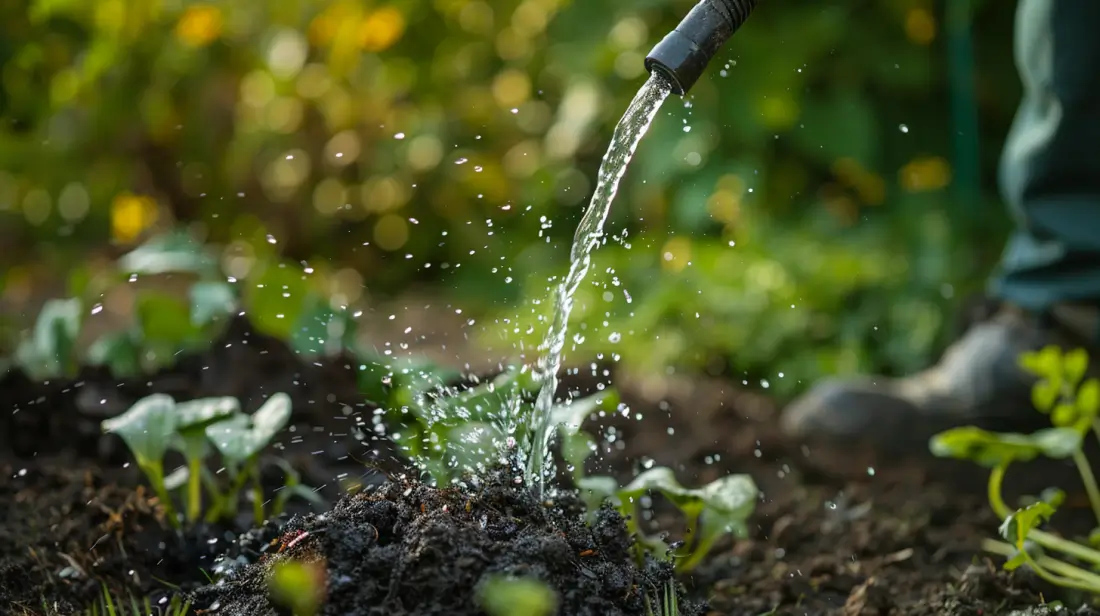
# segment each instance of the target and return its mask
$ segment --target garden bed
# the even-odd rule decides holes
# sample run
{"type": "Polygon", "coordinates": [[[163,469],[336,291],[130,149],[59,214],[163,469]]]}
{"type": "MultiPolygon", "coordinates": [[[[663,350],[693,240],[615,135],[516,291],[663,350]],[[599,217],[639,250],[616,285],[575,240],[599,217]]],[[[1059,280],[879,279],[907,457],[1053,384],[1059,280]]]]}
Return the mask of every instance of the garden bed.
{"type": "MultiPolygon", "coordinates": [[[[150,596],[155,604],[178,588],[191,592],[207,584],[217,556],[225,552],[251,563],[280,550],[325,563],[330,601],[325,614],[479,614],[471,599],[484,571],[527,569],[559,590],[565,614],[644,614],[642,594],[661,587],[668,570],[656,564],[632,565],[621,520],[608,511],[588,527],[570,500],[545,507],[498,481],[470,491],[441,491],[401,483],[396,455],[383,439],[354,437],[356,417],[374,411],[359,396],[351,360],[302,363],[280,343],[253,332],[238,320],[206,355],[182,358],[177,367],[146,379],[117,384],[101,371],[87,369],[74,381],[35,384],[13,372],[0,379],[0,398],[16,412],[0,416],[0,613],[76,613],[102,596],[104,585],[118,596],[150,596]],[[298,504],[289,523],[249,531],[248,522],[199,527],[179,536],[167,529],[120,441],[101,435],[99,423],[154,390],[180,398],[233,394],[251,411],[272,393],[286,392],[294,399],[292,428],[279,436],[279,452],[336,508],[319,518],[298,504]],[[349,487],[357,494],[341,501],[340,494],[349,487]]],[[[982,499],[980,473],[964,473],[966,465],[928,466],[812,451],[785,443],[777,434],[775,405],[765,397],[721,382],[673,379],[636,385],[624,377],[614,382],[639,421],[617,418],[585,427],[601,433],[613,424],[621,439],[603,449],[598,463],[624,479],[646,458],[675,469],[685,484],[698,485],[730,472],[751,474],[763,493],[744,540],[725,542],[683,582],[687,597],[707,601],[716,614],[1006,614],[1056,595],[1025,572],[1007,574],[980,554],[980,541],[995,531],[998,522],[982,499]]],[[[269,614],[258,564],[228,584],[195,593],[196,607],[227,614],[269,614]]],[[[675,516],[660,515],[652,523],[679,537],[675,516]]],[[[589,390],[593,383],[566,379],[569,389],[589,390]]]]}

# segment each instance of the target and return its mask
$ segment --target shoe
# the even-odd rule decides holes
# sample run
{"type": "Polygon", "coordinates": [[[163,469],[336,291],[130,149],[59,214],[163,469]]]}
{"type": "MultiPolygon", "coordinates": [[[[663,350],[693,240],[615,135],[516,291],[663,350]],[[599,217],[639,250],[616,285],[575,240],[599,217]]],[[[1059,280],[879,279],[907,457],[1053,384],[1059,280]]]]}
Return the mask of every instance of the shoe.
{"type": "Polygon", "coordinates": [[[987,320],[974,325],[946,351],[938,365],[906,378],[867,377],[824,380],[786,408],[780,423],[785,435],[805,444],[852,446],[887,454],[927,453],[928,441],[935,434],[954,427],[972,425],[999,432],[1029,432],[1050,426],[1050,419],[1033,408],[1030,390],[1036,379],[1018,366],[1018,358],[1023,352],[1054,344],[1066,349],[1088,347],[1087,341],[1096,341],[1100,310],[1089,306],[1059,306],[1040,317],[1011,306],[1003,306],[987,320]]]}

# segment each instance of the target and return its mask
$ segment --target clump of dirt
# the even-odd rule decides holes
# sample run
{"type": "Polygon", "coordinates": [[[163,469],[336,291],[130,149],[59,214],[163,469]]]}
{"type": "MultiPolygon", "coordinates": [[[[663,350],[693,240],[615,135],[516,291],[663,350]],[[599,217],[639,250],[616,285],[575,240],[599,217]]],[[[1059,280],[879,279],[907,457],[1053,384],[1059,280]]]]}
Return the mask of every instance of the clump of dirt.
{"type": "MultiPolygon", "coordinates": [[[[389,482],[342,499],[330,513],[294,517],[285,527],[281,544],[258,563],[239,568],[217,584],[195,591],[193,598],[196,609],[214,609],[222,616],[259,616],[279,614],[278,607],[270,602],[268,583],[271,566],[284,558],[324,563],[327,595],[321,614],[336,616],[483,616],[477,596],[485,580],[495,575],[540,579],[559,595],[559,613],[574,616],[645,616],[647,595],[656,598],[673,576],[671,564],[650,560],[641,568],[635,563],[632,537],[627,533],[624,519],[612,508],[601,509],[591,524],[586,523],[583,504],[568,496],[540,503],[525,486],[515,484],[508,473],[498,472],[478,487],[439,489],[413,482],[389,482]]],[[[703,615],[706,605],[683,599],[681,612],[684,616],[703,615]]]]}

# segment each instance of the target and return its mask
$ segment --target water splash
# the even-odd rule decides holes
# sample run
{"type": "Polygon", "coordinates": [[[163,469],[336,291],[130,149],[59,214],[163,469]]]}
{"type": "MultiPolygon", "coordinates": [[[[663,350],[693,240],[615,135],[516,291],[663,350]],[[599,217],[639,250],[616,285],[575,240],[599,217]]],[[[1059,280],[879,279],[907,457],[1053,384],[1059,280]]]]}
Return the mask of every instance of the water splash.
{"type": "Polygon", "coordinates": [[[554,311],[550,326],[540,348],[542,354],[535,369],[540,386],[531,420],[534,426],[531,436],[529,457],[526,464],[527,482],[541,493],[549,462],[547,454],[551,431],[551,411],[558,384],[557,373],[560,367],[574,295],[586,275],[591,263],[591,254],[603,236],[603,227],[623,176],[630,161],[661,106],[670,94],[670,86],[662,76],[654,73],[641,88],[627,109],[614,131],[610,145],[602,160],[598,175],[598,182],[588,208],[578,226],[571,249],[569,272],[556,289],[554,311]]]}

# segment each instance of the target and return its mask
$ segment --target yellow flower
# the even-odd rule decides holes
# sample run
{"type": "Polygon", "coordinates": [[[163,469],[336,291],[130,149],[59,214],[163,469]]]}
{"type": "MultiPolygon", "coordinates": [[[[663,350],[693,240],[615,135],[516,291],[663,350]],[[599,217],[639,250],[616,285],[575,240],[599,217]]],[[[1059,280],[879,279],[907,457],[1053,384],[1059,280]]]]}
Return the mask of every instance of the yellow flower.
{"type": "Polygon", "coordinates": [[[176,26],[175,33],[180,42],[187,46],[197,48],[203,47],[215,40],[221,35],[223,27],[223,16],[221,10],[215,6],[203,4],[197,4],[187,8],[181,16],[176,26]]]}
{"type": "Polygon", "coordinates": [[[111,204],[111,222],[112,236],[115,241],[121,243],[129,243],[157,220],[157,204],[151,197],[134,195],[129,193],[124,193],[117,196],[111,204]]]}
{"type": "Polygon", "coordinates": [[[367,15],[361,26],[361,47],[366,51],[376,52],[384,50],[396,43],[404,33],[405,21],[403,16],[397,9],[390,7],[384,7],[367,15]]]}

